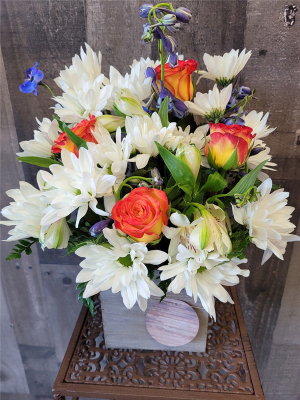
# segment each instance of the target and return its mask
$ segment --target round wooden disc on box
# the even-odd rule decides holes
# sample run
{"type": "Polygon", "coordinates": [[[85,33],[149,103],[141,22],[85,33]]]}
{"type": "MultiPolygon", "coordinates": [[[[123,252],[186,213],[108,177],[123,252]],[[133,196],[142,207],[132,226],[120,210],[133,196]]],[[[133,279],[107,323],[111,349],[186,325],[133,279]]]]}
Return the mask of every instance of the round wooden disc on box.
{"type": "Polygon", "coordinates": [[[162,344],[169,346],[180,346],[188,343],[194,339],[198,332],[199,328],[199,319],[194,309],[189,305],[183,301],[172,299],[166,299],[161,302],[158,302],[149,309],[146,315],[146,328],[153,339],[162,344]]]}

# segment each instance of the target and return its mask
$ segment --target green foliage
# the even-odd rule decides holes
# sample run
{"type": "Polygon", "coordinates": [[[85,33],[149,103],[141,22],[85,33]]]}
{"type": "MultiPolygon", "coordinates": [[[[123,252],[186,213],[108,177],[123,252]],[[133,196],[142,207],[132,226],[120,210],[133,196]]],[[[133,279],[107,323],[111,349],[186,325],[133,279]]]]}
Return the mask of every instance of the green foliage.
{"type": "Polygon", "coordinates": [[[86,283],[81,283],[77,285],[76,290],[80,290],[80,292],[78,295],[78,300],[81,300],[82,304],[89,309],[90,312],[93,317],[94,315],[94,303],[91,297],[87,298],[83,298],[83,294],[85,290],[86,286],[88,282],[84,282],[86,283]]]}
{"type": "Polygon", "coordinates": [[[176,157],[169,151],[159,144],[160,143],[155,142],[160,154],[177,184],[185,193],[191,195],[195,184],[195,178],[193,173],[189,167],[185,163],[181,161],[176,157]]]}
{"type": "Polygon", "coordinates": [[[214,173],[209,175],[206,182],[204,184],[201,188],[200,190],[201,192],[205,191],[210,192],[217,192],[225,188],[227,184],[227,180],[222,177],[216,170],[214,173]]]}
{"type": "Polygon", "coordinates": [[[18,160],[22,162],[28,163],[34,165],[45,168],[49,168],[49,166],[53,164],[57,164],[62,165],[62,163],[55,159],[51,158],[45,158],[39,157],[27,156],[25,157],[17,157],[18,160]]]}
{"type": "Polygon", "coordinates": [[[234,231],[231,235],[232,248],[232,252],[227,256],[231,259],[234,257],[241,259],[244,259],[245,257],[244,251],[248,246],[251,240],[248,229],[240,225],[238,225],[238,230],[234,231]]]}
{"type": "Polygon", "coordinates": [[[165,294],[161,297],[160,302],[166,297],[167,291],[169,286],[171,282],[171,278],[169,279],[164,281],[160,281],[160,284],[159,282],[158,286],[164,293],[165,294]]]}
{"type": "Polygon", "coordinates": [[[169,99],[167,95],[163,101],[162,101],[158,114],[160,116],[163,128],[164,127],[168,127],[169,123],[168,116],[168,109],[169,99]]]}
{"type": "Polygon", "coordinates": [[[4,260],[22,259],[21,258],[22,252],[25,252],[26,255],[30,255],[32,253],[31,246],[35,243],[39,241],[37,240],[39,239],[30,237],[26,240],[22,239],[19,240],[19,244],[16,244],[9,256],[4,260]]]}
{"type": "Polygon", "coordinates": [[[237,168],[238,164],[237,145],[235,149],[233,152],[226,162],[223,166],[222,169],[226,171],[228,170],[237,168]]]}
{"type": "Polygon", "coordinates": [[[70,140],[75,144],[78,150],[82,147],[84,147],[85,149],[89,149],[88,148],[86,141],[78,136],[72,132],[70,128],[64,123],[63,124],[63,130],[67,135],[70,140]]]}

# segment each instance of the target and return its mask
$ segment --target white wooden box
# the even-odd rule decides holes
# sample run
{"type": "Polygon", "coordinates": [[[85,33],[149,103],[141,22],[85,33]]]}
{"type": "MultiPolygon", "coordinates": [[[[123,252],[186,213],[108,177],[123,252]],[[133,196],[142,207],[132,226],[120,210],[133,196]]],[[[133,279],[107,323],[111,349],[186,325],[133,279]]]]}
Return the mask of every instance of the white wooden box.
{"type": "MultiPolygon", "coordinates": [[[[177,299],[186,302],[194,308],[199,318],[199,331],[195,338],[190,342],[182,346],[172,347],[161,344],[154,340],[147,331],[145,322],[146,316],[146,312],[141,311],[136,303],[132,309],[127,309],[124,304],[120,293],[114,294],[109,290],[100,292],[100,295],[105,343],[107,348],[137,349],[154,350],[167,350],[197,352],[204,352],[206,348],[206,343],[208,320],[208,315],[199,301],[195,304],[192,298],[188,296],[183,291],[179,294],[168,293],[167,298],[177,299]]],[[[160,298],[151,297],[148,301],[148,309],[156,302],[160,301],[160,298]]]]}

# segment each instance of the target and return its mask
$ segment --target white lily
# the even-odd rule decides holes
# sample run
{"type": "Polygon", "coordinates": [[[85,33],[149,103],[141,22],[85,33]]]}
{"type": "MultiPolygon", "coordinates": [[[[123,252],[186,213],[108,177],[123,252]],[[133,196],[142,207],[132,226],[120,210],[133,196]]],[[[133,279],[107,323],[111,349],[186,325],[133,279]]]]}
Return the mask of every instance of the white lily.
{"type": "Polygon", "coordinates": [[[89,151],[80,147],[79,154],[79,158],[65,149],[62,150],[61,155],[63,165],[52,164],[49,168],[51,172],[41,171],[41,175],[44,181],[53,187],[54,189],[44,192],[44,199],[45,203],[49,204],[47,211],[41,222],[42,225],[47,225],[55,222],[64,217],[68,216],[74,211],[78,209],[76,223],[77,228],[81,219],[86,213],[89,207],[98,215],[106,216],[109,214],[97,207],[97,198],[112,195],[112,188],[116,180],[116,177],[107,173],[107,169],[98,167],[89,151]]]}
{"type": "Polygon", "coordinates": [[[217,252],[213,252],[208,254],[205,260],[199,261],[201,258],[198,252],[192,251],[179,243],[178,252],[174,263],[157,268],[162,271],[159,278],[163,281],[174,277],[167,290],[177,294],[185,289],[187,294],[193,298],[196,304],[198,296],[205,310],[216,320],[214,301],[214,296],[222,302],[234,303],[229,294],[222,285],[231,286],[239,283],[238,275],[249,276],[249,270],[241,270],[237,265],[248,261],[245,259],[241,260],[234,258],[230,260],[222,256],[217,252]]]}
{"type": "Polygon", "coordinates": [[[163,127],[159,116],[155,111],[151,117],[147,115],[142,117],[140,116],[126,117],[125,125],[127,134],[130,138],[133,147],[141,153],[128,161],[135,161],[138,169],[145,167],[151,157],[156,157],[159,153],[155,141],[164,146],[168,139],[172,134],[176,127],[176,122],[170,123],[168,127],[163,127]]]}
{"type": "Polygon", "coordinates": [[[34,139],[27,141],[23,141],[19,143],[21,148],[22,148],[23,152],[16,153],[18,157],[25,157],[32,156],[36,157],[47,158],[52,155],[52,146],[54,145],[54,141],[57,140],[61,132],[59,129],[57,120],[50,121],[48,118],[43,118],[42,122],[36,119],[39,125],[39,130],[34,130],[34,139]]]}
{"type": "Polygon", "coordinates": [[[291,234],[296,226],[289,221],[294,210],[294,207],[286,206],[289,193],[284,191],[284,189],[279,189],[271,193],[272,185],[272,180],[268,177],[257,189],[257,200],[239,207],[233,205],[232,207],[234,218],[239,224],[244,225],[249,229],[249,235],[252,241],[256,246],[264,251],[262,265],[270,258],[273,252],[279,259],[283,260],[283,254],[285,254],[287,242],[296,241],[300,241],[300,237],[296,235],[291,234]]]}
{"type": "Polygon", "coordinates": [[[39,238],[43,251],[46,246],[49,249],[55,248],[56,249],[62,249],[67,247],[70,235],[72,234],[70,229],[67,223],[66,218],[63,218],[53,223],[49,226],[41,226],[40,236],[39,238]]]}
{"type": "Polygon", "coordinates": [[[95,245],[91,244],[83,246],[76,251],[77,255],[86,259],[80,263],[82,269],[77,276],[76,283],[88,282],[83,295],[84,299],[98,293],[98,292],[111,289],[113,293],[121,292],[124,304],[129,309],[133,307],[137,301],[140,307],[144,312],[147,307],[147,301],[151,295],[161,297],[164,292],[153,283],[148,276],[148,270],[145,264],[158,265],[167,260],[168,254],[162,251],[156,250],[148,251],[147,247],[145,243],[131,243],[127,238],[119,236],[116,230],[105,228],[102,232],[109,243],[101,245],[95,245]]]}

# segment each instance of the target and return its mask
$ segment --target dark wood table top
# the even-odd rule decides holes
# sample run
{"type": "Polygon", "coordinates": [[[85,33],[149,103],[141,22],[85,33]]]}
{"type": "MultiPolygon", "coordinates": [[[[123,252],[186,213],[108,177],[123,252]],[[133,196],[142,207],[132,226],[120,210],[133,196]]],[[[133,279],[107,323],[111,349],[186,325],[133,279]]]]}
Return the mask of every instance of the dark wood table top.
{"type": "Polygon", "coordinates": [[[100,302],[96,298],[95,311],[95,317],[91,316],[85,307],[81,311],[59,372],[53,388],[53,396],[57,399],[64,399],[64,396],[70,396],[74,399],[81,397],[101,399],[139,400],[152,399],[193,400],[197,399],[206,400],[212,399],[217,400],[252,400],[254,395],[256,399],[264,399],[256,366],[235,288],[230,288],[235,305],[216,302],[217,322],[209,321],[206,353],[117,349],[106,349],[104,340],[100,302]]]}

